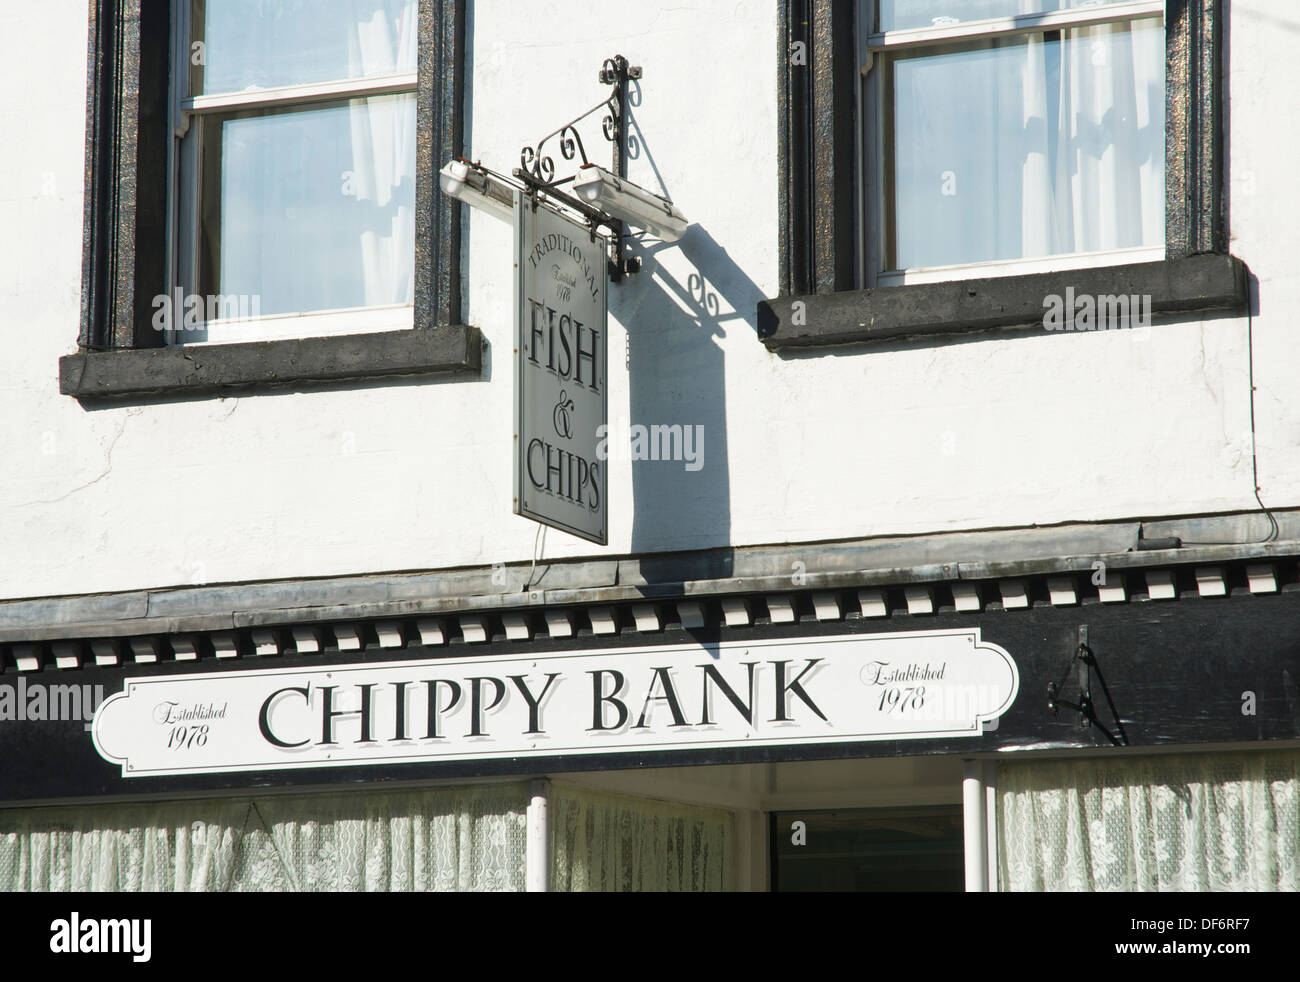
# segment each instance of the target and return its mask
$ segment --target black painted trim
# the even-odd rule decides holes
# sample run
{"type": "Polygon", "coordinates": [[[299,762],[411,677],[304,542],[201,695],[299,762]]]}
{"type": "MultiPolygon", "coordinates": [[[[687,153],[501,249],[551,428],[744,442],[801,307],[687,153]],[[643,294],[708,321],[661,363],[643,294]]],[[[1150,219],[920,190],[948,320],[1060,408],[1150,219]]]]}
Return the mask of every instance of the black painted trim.
{"type": "Polygon", "coordinates": [[[461,295],[461,225],[463,208],[440,192],[438,170],[450,159],[463,155],[465,0],[421,0],[419,27],[419,67],[417,93],[417,131],[415,327],[425,329],[460,323],[463,319],[461,295]]]}
{"type": "Polygon", "coordinates": [[[162,0],[97,0],[89,6],[88,75],[83,248],[83,297],[79,343],[82,349],[160,346],[163,337],[150,328],[151,298],[165,291],[165,236],[167,135],[166,104],[169,39],[169,4],[162,0]]]}
{"type": "Polygon", "coordinates": [[[855,237],[855,80],[852,4],[823,0],[794,0],[785,6],[785,19],[780,58],[783,65],[779,102],[779,207],[782,218],[780,251],[782,293],[830,292],[854,287],[855,237]]]}
{"type": "Polygon", "coordinates": [[[1228,251],[1225,145],[1225,86],[1227,46],[1223,44],[1224,29],[1221,0],[1166,0],[1166,256],[1171,259],[1206,252],[1224,253],[1228,251]]]}
{"type": "MultiPolygon", "coordinates": [[[[983,641],[1004,647],[1017,662],[1020,692],[995,729],[975,737],[579,754],[563,756],[354,765],[283,770],[127,778],[97,754],[81,721],[32,721],[0,727],[0,804],[107,796],[187,795],[234,790],[387,784],[391,782],[675,766],[1052,751],[1057,756],[1099,751],[1113,757],[1157,749],[1206,744],[1265,750],[1274,742],[1300,739],[1291,681],[1298,669],[1300,594],[1287,590],[1276,594],[1186,598],[1180,601],[1034,608],[1016,614],[990,608],[980,613],[890,617],[888,622],[855,618],[727,629],[726,641],[862,635],[979,627],[983,641]],[[1113,747],[1096,726],[1081,727],[1078,713],[1062,707],[1055,716],[1048,709],[1047,683],[1061,681],[1077,652],[1079,626],[1089,627],[1089,641],[1132,745],[1127,750],[1113,747]],[[1255,715],[1242,714],[1242,693],[1257,694],[1255,715]]],[[[164,662],[24,673],[28,684],[103,685],[106,696],[122,690],[125,679],[278,668],[310,668],[460,657],[490,657],[524,649],[541,657],[570,651],[606,649],[615,660],[619,649],[672,644],[713,645],[723,638],[718,627],[689,631],[677,627],[651,635],[632,633],[515,642],[297,655],[240,657],[219,662],[164,662]]],[[[1095,676],[1091,691],[1102,722],[1112,722],[1095,676]]],[[[1066,675],[1064,698],[1077,695],[1077,683],[1066,675]]],[[[0,684],[17,685],[18,675],[5,673],[0,684]]]]}
{"type": "Polygon", "coordinates": [[[110,87],[114,72],[110,62],[115,46],[96,2],[89,6],[84,178],[82,264],[80,327],[78,345],[83,350],[103,346],[103,325],[107,319],[105,309],[109,294],[105,280],[109,252],[99,216],[106,213],[107,189],[111,187],[112,177],[104,166],[113,159],[111,152],[116,143],[111,114],[103,109],[106,89],[110,87]]]}
{"type": "MultiPolygon", "coordinates": [[[[165,278],[168,61],[170,50],[169,0],[92,0],[89,6],[87,111],[81,326],[77,343],[82,352],[128,349],[162,349],[164,337],[152,328],[153,296],[166,292],[165,278]]],[[[417,132],[415,328],[428,329],[457,325],[463,320],[460,293],[460,208],[439,193],[437,171],[443,161],[462,154],[465,0],[420,0],[417,132]]],[[[168,394],[163,379],[180,379],[181,395],[223,390],[245,383],[251,372],[237,369],[217,373],[223,381],[195,383],[195,375],[175,363],[197,357],[192,354],[116,361],[108,386],[115,395],[168,394]],[[125,365],[169,366],[147,387],[125,365]]],[[[316,370],[294,374],[301,342],[266,342],[263,347],[272,370],[259,375],[297,382],[317,380],[316,370]]],[[[403,371],[393,371],[393,347],[366,336],[381,348],[367,358],[347,358],[354,374],[371,365],[374,376],[427,373],[428,356],[413,354],[403,371]]],[[[463,327],[441,345],[427,341],[426,349],[453,348],[466,340],[463,327]]],[[[238,356],[203,354],[202,362],[239,365],[238,356]]],[[[67,358],[61,366],[61,391],[68,392],[67,358]]],[[[70,395],[100,395],[74,385],[70,395]]],[[[322,339],[327,349],[339,349],[339,339],[322,339]]],[[[110,364],[90,359],[85,367],[110,364]]],[[[411,341],[406,347],[413,352],[421,345],[411,341]]],[[[471,356],[477,374],[478,349],[471,356]]],[[[245,346],[221,346],[233,352],[245,346]]]]}
{"type": "Polygon", "coordinates": [[[811,69],[813,73],[812,138],[813,169],[812,178],[814,290],[821,294],[855,287],[855,251],[856,223],[854,215],[855,189],[855,106],[856,54],[854,49],[853,4],[835,0],[813,0],[813,44],[811,69]]]}
{"type": "Polygon", "coordinates": [[[256,389],[334,385],[377,378],[408,377],[479,378],[481,366],[482,340],[479,329],[460,325],[430,331],[414,330],[315,338],[81,353],[60,358],[60,392],[85,402],[207,395],[256,389]]]}
{"type": "Polygon", "coordinates": [[[953,336],[1037,326],[1042,331],[1046,296],[1064,296],[1070,287],[1077,296],[1150,296],[1152,314],[1217,310],[1246,312],[1248,301],[1247,269],[1232,256],[1200,255],[1183,259],[1066,271],[903,286],[764,300],[758,303],[758,334],[769,350],[865,343],[911,337],[953,336]]]}
{"type": "Polygon", "coordinates": [[[782,7],[785,15],[784,30],[779,38],[778,63],[785,66],[778,102],[780,144],[778,157],[779,201],[779,262],[781,270],[781,295],[807,293],[812,263],[808,248],[811,237],[802,231],[811,226],[811,202],[807,196],[812,168],[810,153],[811,75],[807,63],[810,41],[810,0],[791,0],[782,7]]]}

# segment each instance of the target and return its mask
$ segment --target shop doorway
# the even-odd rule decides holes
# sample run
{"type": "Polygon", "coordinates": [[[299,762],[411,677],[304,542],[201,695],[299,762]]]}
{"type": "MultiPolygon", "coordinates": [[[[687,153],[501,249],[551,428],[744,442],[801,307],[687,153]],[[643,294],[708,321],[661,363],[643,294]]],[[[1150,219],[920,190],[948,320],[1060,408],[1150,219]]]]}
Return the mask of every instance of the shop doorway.
{"type": "Polygon", "coordinates": [[[964,889],[963,815],[959,804],[921,807],[875,808],[772,812],[770,889],[777,892],[960,891],[964,889]]]}
{"type": "Polygon", "coordinates": [[[966,886],[963,799],[964,766],[960,756],[938,754],[904,758],[851,758],[811,761],[619,769],[568,774],[562,780],[597,790],[729,811],[733,818],[728,838],[733,876],[728,889],[743,891],[848,891],[963,890],[966,886]],[[794,822],[803,822],[802,845],[794,845],[794,822]]]}

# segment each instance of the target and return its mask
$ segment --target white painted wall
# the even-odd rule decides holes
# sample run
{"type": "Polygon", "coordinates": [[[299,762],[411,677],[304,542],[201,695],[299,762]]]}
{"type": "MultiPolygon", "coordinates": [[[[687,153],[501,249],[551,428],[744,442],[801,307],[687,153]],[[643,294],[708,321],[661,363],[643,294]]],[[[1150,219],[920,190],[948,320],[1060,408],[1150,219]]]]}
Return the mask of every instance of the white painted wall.
{"type": "MultiPolygon", "coordinates": [[[[519,150],[603,96],[594,76],[603,58],[620,51],[646,70],[635,120],[644,152],[630,164],[633,180],[668,192],[696,225],[680,245],[656,250],[640,276],[611,290],[611,418],[704,426],[705,467],[691,474],[679,463],[611,464],[611,543],[604,554],[1252,509],[1246,320],[1193,318],[1137,334],[1069,334],[788,359],[769,354],[754,337],[754,302],[777,292],[777,5],[755,0],[625,4],[472,0],[472,111],[466,130],[470,153],[501,170],[514,166],[519,150]],[[632,371],[622,370],[630,337],[632,371]]],[[[536,526],[511,515],[510,228],[472,214],[467,242],[468,317],[491,343],[492,372],[481,382],[401,385],[88,410],[58,393],[57,358],[75,351],[80,299],[86,7],[82,0],[0,6],[0,379],[0,598],[90,593],[141,587],[460,566],[531,559],[536,526]]],[[[1233,0],[1231,27],[1232,248],[1259,278],[1259,315],[1254,322],[1261,497],[1272,507],[1300,506],[1300,403],[1293,396],[1300,358],[1293,313],[1300,302],[1300,209],[1291,172],[1300,146],[1292,121],[1300,115],[1300,12],[1268,0],[1233,0]]],[[[595,554],[596,548],[552,530],[545,539],[545,557],[595,554]]]]}

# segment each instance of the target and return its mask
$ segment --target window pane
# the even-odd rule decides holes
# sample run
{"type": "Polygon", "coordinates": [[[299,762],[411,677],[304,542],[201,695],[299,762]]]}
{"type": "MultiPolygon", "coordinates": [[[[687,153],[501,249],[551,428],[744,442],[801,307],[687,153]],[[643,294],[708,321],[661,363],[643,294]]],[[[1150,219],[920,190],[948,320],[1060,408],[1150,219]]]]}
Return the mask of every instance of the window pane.
{"type": "Polygon", "coordinates": [[[1164,29],[1157,20],[982,41],[897,59],[885,63],[885,114],[893,129],[892,160],[886,159],[886,268],[903,269],[1162,245],[1164,238],[1164,29]]]}
{"type": "Polygon", "coordinates": [[[261,315],[413,302],[415,96],[400,95],[359,99],[295,110],[264,110],[205,117],[203,131],[200,248],[201,294],[258,297],[261,315]]]}
{"type": "Polygon", "coordinates": [[[193,95],[237,92],[249,89],[385,75],[416,70],[417,0],[192,0],[193,41],[202,42],[200,62],[192,77],[193,95]]]}
{"type": "Polygon", "coordinates": [[[952,23],[1085,8],[1120,2],[1125,0],[878,0],[876,30],[885,31],[920,28],[952,23]]]}

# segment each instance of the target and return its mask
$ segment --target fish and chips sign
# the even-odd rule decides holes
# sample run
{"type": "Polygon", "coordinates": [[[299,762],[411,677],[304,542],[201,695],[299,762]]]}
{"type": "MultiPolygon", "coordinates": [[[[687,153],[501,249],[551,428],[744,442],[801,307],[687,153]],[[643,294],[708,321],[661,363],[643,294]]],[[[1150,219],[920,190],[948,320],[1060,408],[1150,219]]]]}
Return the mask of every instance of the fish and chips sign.
{"type": "Polygon", "coordinates": [[[607,421],[607,240],[552,209],[515,194],[515,362],[514,513],[601,545],[607,544],[606,462],[598,449],[607,421]]]}
{"type": "Polygon", "coordinates": [[[428,762],[628,754],[977,737],[993,728],[1017,698],[1018,667],[1005,649],[982,640],[978,628],[899,633],[445,658],[384,663],[215,672],[128,678],[94,715],[92,735],[97,753],[130,777],[428,762]]]}

